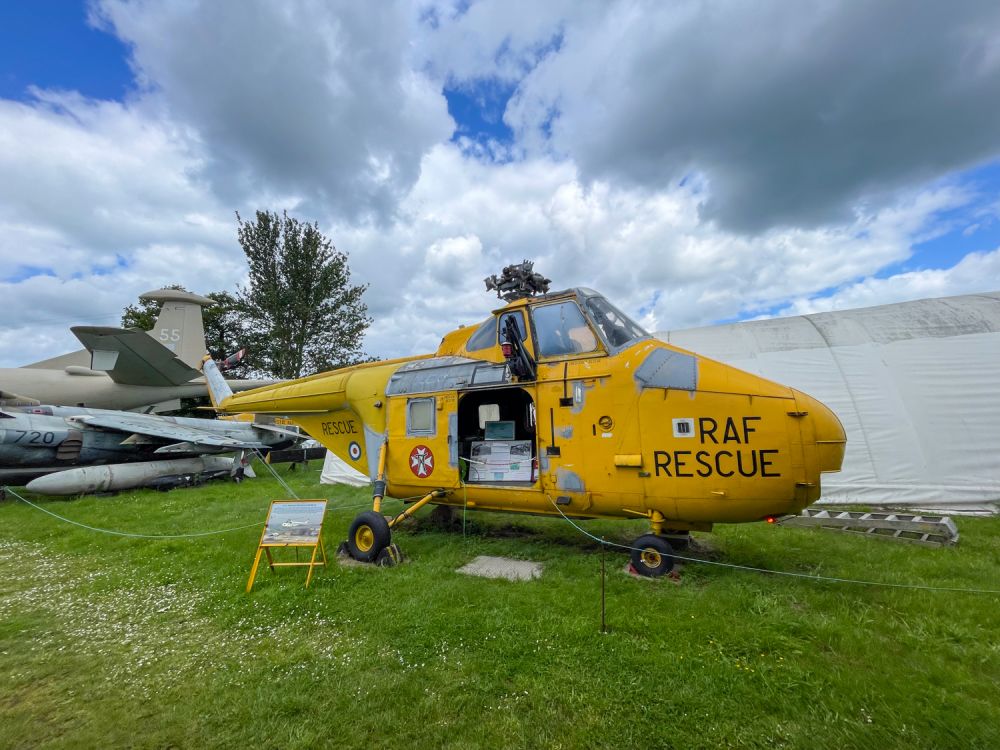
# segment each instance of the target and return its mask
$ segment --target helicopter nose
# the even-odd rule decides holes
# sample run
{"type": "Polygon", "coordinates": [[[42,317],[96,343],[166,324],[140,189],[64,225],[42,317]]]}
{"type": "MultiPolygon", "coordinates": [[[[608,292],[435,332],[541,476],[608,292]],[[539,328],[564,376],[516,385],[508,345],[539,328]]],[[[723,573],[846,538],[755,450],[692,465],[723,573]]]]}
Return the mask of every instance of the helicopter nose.
{"type": "Polygon", "coordinates": [[[846,433],[839,419],[831,409],[815,398],[796,390],[793,395],[800,413],[805,412],[808,428],[803,431],[803,440],[806,447],[811,448],[814,458],[812,462],[815,470],[821,473],[841,471],[846,445],[846,433]]]}

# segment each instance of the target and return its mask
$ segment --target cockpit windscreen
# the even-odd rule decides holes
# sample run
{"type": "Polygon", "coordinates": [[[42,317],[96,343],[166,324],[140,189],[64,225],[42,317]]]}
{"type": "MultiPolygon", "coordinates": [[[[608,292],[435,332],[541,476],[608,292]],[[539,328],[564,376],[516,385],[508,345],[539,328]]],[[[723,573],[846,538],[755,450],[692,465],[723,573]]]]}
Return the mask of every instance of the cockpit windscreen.
{"type": "Polygon", "coordinates": [[[596,295],[585,298],[584,303],[587,311],[609,345],[617,349],[644,338],[649,338],[649,334],[635,322],[600,295],[596,295]]]}
{"type": "Polygon", "coordinates": [[[575,301],[569,300],[534,307],[532,312],[537,339],[536,345],[539,356],[548,357],[590,352],[599,348],[597,339],[575,301]]]}

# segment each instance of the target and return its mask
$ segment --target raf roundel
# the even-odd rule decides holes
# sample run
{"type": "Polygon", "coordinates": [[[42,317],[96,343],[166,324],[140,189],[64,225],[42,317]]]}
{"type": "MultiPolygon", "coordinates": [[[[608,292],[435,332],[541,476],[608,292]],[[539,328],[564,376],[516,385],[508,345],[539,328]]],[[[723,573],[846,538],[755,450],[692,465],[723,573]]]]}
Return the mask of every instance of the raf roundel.
{"type": "Polygon", "coordinates": [[[422,445],[418,445],[411,451],[410,458],[410,468],[413,474],[420,478],[428,477],[433,473],[434,467],[434,458],[430,449],[426,446],[422,445]]]}
{"type": "Polygon", "coordinates": [[[360,445],[356,442],[352,441],[349,445],[348,451],[349,455],[352,460],[357,461],[360,459],[362,451],[360,445]]]}

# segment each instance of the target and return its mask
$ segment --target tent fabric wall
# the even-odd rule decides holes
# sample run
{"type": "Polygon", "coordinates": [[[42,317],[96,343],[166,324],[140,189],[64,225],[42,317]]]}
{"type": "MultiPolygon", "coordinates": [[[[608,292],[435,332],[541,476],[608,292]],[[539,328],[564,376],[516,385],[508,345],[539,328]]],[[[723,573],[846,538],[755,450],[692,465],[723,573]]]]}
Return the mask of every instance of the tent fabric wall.
{"type": "Polygon", "coordinates": [[[344,484],[357,487],[367,486],[371,483],[368,476],[357,471],[331,452],[327,451],[320,479],[320,484],[344,484]]]}
{"type": "Polygon", "coordinates": [[[922,300],[860,309],[659,333],[658,337],[680,347],[798,389],[820,399],[837,413],[847,432],[848,443],[842,472],[823,476],[823,503],[910,506],[928,509],[967,510],[995,510],[1000,501],[1000,292],[986,294],[922,300]]]}

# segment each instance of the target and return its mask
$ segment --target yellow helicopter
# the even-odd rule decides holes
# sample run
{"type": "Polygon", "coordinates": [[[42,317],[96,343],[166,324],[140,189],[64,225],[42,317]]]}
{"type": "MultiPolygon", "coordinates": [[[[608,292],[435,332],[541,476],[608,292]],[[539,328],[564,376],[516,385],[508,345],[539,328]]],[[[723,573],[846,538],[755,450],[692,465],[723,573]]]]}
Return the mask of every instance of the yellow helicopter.
{"type": "Polygon", "coordinates": [[[343,460],[373,479],[373,509],[359,514],[350,525],[346,548],[354,559],[379,563],[399,553],[391,542],[391,528],[427,504],[585,519],[601,518],[648,519],[650,532],[633,542],[632,565],[643,576],[663,575],[675,565],[670,539],[723,522],[761,521],[798,511],[820,497],[820,473],[840,470],[846,443],[844,428],[831,410],[809,395],[657,340],[595,291],[583,288],[548,293],[549,282],[526,261],[485,280],[507,304],[480,324],[447,333],[435,354],[362,364],[225,397],[218,405],[224,412],[284,414],[343,460]],[[384,497],[421,497],[395,518],[383,517],[380,504],[384,497]]]}

